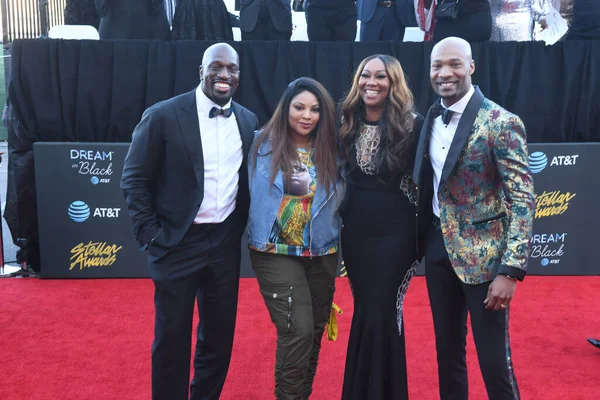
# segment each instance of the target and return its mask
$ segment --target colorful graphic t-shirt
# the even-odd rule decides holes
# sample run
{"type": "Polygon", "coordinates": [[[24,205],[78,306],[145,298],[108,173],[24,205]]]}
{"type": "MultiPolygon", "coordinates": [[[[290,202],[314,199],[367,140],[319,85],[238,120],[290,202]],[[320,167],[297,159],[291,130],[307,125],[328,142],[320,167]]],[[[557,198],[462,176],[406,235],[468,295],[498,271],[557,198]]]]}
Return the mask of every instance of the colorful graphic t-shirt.
{"type": "MultiPolygon", "coordinates": [[[[312,204],[317,185],[317,177],[312,157],[314,151],[301,148],[297,148],[300,162],[296,164],[290,180],[288,182],[284,177],[284,194],[279,209],[277,219],[273,225],[266,248],[263,252],[297,256],[310,256],[310,221],[312,204]]],[[[335,254],[338,250],[335,245],[327,254],[335,254]]]]}

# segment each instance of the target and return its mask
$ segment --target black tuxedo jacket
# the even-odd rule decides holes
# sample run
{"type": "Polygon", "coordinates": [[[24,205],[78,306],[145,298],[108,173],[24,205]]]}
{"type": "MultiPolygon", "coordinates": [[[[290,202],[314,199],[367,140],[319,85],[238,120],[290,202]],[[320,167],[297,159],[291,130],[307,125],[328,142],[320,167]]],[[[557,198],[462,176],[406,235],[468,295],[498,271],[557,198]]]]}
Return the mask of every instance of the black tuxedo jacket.
{"type": "MultiPolygon", "coordinates": [[[[264,0],[272,20],[274,27],[280,32],[292,32],[291,3],[289,0],[264,0]]],[[[260,7],[263,0],[240,0],[240,29],[245,32],[252,32],[256,27],[259,16],[260,7]]]]}
{"type": "Polygon", "coordinates": [[[156,0],[95,0],[98,13],[100,17],[99,30],[100,39],[134,39],[157,40],[168,40],[170,37],[170,29],[164,6],[165,5],[157,5],[158,10],[154,10],[156,0]]]}
{"type": "MultiPolygon", "coordinates": [[[[195,90],[156,104],[145,111],[140,122],[134,130],[131,145],[125,160],[121,186],[125,196],[133,226],[133,234],[143,250],[147,250],[155,258],[160,258],[178,243],[192,224],[203,201],[204,187],[204,166],[199,121],[197,111],[195,90]]],[[[243,153],[243,161],[239,173],[239,186],[235,211],[241,231],[247,220],[249,201],[247,170],[247,159],[254,132],[258,127],[257,116],[237,103],[232,102],[233,111],[236,117],[242,141],[243,153]]]]}

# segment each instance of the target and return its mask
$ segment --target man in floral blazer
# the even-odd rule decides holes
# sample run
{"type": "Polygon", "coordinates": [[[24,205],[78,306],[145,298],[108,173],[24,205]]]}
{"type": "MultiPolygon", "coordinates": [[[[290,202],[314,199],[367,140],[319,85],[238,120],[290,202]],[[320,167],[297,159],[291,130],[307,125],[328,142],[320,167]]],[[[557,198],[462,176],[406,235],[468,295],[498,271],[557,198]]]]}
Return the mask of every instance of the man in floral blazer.
{"type": "Polygon", "coordinates": [[[419,189],[418,212],[419,255],[425,258],[426,276],[435,329],[441,399],[468,399],[468,387],[466,361],[466,320],[469,312],[480,365],[489,398],[494,400],[519,399],[519,392],[513,370],[508,333],[509,304],[514,294],[517,282],[525,277],[534,211],[533,184],[529,168],[525,129],[519,117],[505,110],[485,97],[470,81],[475,68],[469,43],[459,38],[448,38],[436,44],[431,55],[430,79],[434,90],[440,97],[430,109],[420,135],[413,177],[419,189]]]}

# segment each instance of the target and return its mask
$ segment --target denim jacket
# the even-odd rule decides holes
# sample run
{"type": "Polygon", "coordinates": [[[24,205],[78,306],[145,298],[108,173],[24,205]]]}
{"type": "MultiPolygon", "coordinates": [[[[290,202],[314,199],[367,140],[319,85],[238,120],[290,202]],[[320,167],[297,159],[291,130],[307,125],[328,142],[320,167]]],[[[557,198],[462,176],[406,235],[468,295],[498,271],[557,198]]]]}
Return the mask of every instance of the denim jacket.
{"type": "MultiPolygon", "coordinates": [[[[277,219],[280,206],[284,196],[282,171],[278,172],[272,186],[270,182],[271,158],[272,148],[270,140],[266,140],[260,146],[257,157],[256,166],[254,166],[254,145],[250,152],[248,167],[249,171],[250,207],[247,231],[249,236],[248,241],[250,245],[259,250],[265,250],[273,226],[277,219]]],[[[343,181],[339,177],[336,183],[337,192],[332,185],[326,189],[319,181],[312,204],[309,224],[310,236],[309,250],[312,256],[318,256],[325,255],[333,246],[338,245],[341,221],[338,211],[339,206],[344,197],[344,186],[343,181]]],[[[260,131],[255,133],[255,140],[259,136],[260,131]]]]}

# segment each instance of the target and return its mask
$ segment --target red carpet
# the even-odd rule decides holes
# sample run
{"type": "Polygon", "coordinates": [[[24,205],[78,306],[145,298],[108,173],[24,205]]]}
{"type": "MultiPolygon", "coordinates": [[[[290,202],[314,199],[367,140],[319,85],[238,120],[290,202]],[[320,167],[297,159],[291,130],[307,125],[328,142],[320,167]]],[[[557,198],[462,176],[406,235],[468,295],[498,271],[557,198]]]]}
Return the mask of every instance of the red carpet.
{"type": "MultiPolygon", "coordinates": [[[[0,279],[0,400],[79,400],[98,399],[133,400],[150,398],[150,352],[153,324],[152,284],[150,280],[72,280],[0,279]]],[[[600,277],[532,277],[518,286],[512,311],[511,330],[514,363],[523,399],[545,400],[600,399],[600,350],[593,348],[585,339],[589,336],[600,337],[600,277]]],[[[272,399],[274,348],[274,333],[254,279],[242,279],[238,322],[232,363],[222,398],[228,400],[272,399]]],[[[410,399],[437,399],[437,384],[432,324],[423,277],[413,280],[406,304],[406,325],[410,399]]],[[[325,342],[312,400],[340,399],[345,353],[352,312],[351,294],[345,279],[340,278],[335,300],[345,312],[339,319],[340,335],[337,342],[325,342]]],[[[477,400],[486,398],[471,339],[469,339],[470,398],[477,400]]]]}

